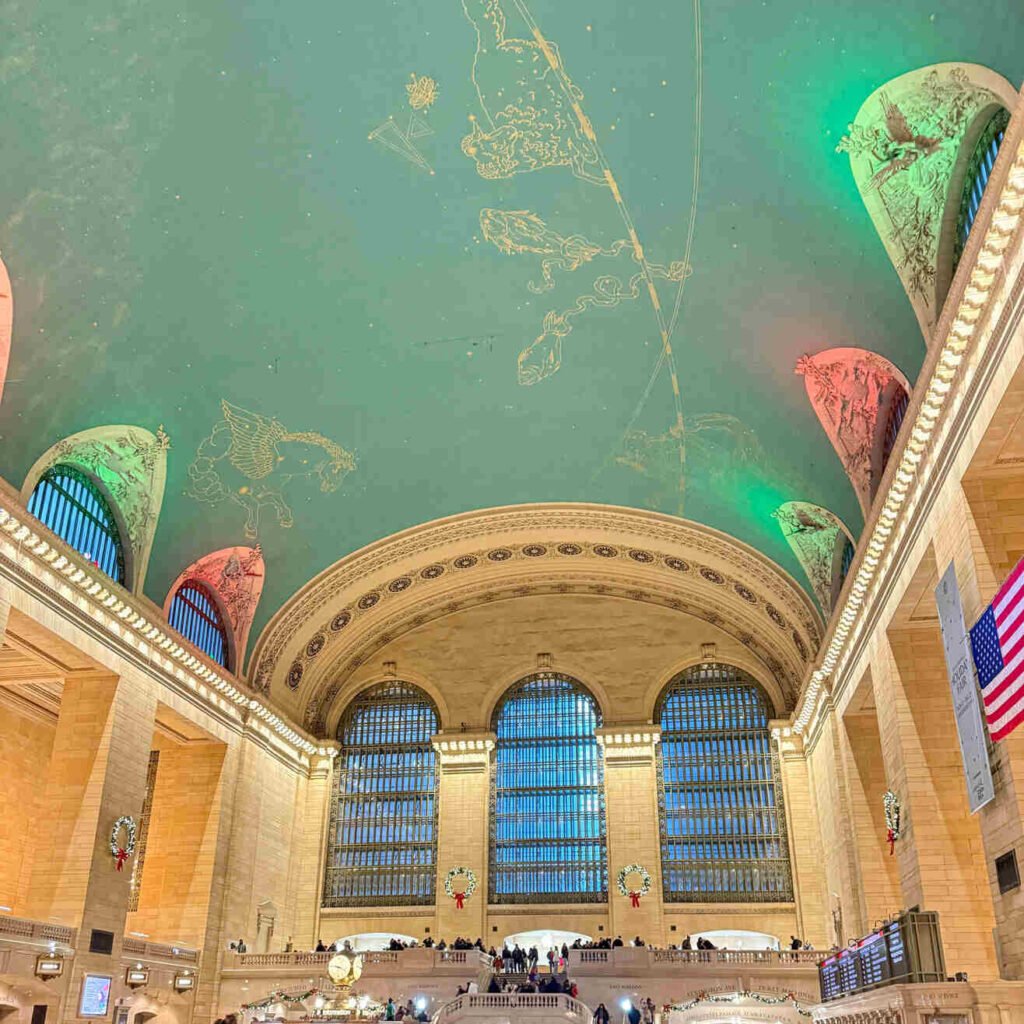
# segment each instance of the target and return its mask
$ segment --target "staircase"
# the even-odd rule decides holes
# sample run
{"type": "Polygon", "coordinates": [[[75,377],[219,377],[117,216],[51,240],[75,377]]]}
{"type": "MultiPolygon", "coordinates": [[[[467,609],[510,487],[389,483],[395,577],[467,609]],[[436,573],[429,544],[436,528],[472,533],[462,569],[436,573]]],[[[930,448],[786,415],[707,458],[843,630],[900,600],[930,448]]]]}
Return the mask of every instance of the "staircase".
{"type": "Polygon", "coordinates": [[[493,994],[480,993],[459,996],[439,1009],[433,1018],[433,1024],[453,1024],[460,1021],[474,1022],[474,1024],[519,1024],[524,1021],[533,1024],[590,1024],[593,1015],[586,1005],[566,994],[540,993],[515,993],[493,994]]]}

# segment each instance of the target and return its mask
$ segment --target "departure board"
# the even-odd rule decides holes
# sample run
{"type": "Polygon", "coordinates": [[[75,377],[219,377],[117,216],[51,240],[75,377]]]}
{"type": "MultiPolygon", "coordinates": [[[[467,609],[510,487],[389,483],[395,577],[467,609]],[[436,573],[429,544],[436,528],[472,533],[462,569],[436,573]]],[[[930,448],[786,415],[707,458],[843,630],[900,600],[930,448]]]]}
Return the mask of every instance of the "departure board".
{"type": "Polygon", "coordinates": [[[887,984],[946,980],[937,914],[913,910],[885,923],[877,930],[819,963],[819,979],[822,1001],[829,1001],[854,992],[866,991],[887,984]]]}

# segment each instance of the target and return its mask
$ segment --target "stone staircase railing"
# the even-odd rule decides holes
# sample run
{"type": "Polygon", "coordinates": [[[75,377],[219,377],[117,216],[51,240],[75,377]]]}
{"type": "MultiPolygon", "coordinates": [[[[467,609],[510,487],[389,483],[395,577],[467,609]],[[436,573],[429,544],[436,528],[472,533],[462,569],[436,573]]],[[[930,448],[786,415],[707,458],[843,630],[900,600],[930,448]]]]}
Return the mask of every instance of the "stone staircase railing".
{"type": "Polygon", "coordinates": [[[531,993],[512,993],[496,994],[482,993],[461,995],[440,1008],[432,1019],[433,1024],[453,1024],[457,1021],[476,1018],[481,1019],[496,1015],[506,1015],[517,1021],[556,1016],[570,1024],[590,1024],[593,1015],[585,1004],[565,994],[531,993]]]}

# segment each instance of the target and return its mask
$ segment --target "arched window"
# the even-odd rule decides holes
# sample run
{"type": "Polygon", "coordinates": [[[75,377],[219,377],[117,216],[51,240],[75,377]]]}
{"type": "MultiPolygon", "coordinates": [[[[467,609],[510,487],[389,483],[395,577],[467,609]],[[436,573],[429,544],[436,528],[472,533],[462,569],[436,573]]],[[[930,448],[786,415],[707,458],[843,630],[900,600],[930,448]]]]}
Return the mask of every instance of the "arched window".
{"type": "Polygon", "coordinates": [[[323,906],[404,905],[433,904],[435,894],[437,815],[437,760],[430,738],[438,731],[438,716],[432,701],[422,690],[406,682],[390,681],[373,686],[356,696],[346,710],[337,733],[340,749],[335,765],[335,782],[331,807],[323,906]]]}
{"type": "Polygon", "coordinates": [[[196,580],[187,580],[180,585],[175,593],[168,611],[168,621],[170,625],[218,664],[229,668],[229,646],[227,633],[215,599],[204,584],[196,580]]]}
{"type": "Polygon", "coordinates": [[[883,473],[894,448],[898,436],[909,404],[909,395],[904,388],[898,387],[889,404],[882,441],[881,466],[881,473],[883,473]]]}
{"type": "Polygon", "coordinates": [[[687,670],[667,687],[660,698],[658,717],[662,732],[659,753],[659,791],[664,898],[668,902],[779,902],[793,900],[784,811],[777,759],[769,733],[770,705],[757,681],[739,669],[721,664],[701,664],[687,670]]]}
{"type": "Polygon", "coordinates": [[[958,264],[981,204],[985,188],[992,170],[1009,121],[1009,113],[1001,107],[987,123],[979,138],[967,167],[954,240],[954,267],[958,264]]]}
{"type": "Polygon", "coordinates": [[[520,680],[504,695],[494,715],[493,726],[497,738],[493,776],[489,884],[492,903],[567,902],[600,902],[607,898],[603,762],[595,731],[602,721],[596,701],[576,680],[555,674],[539,674],[520,680]]]}
{"type": "Polygon", "coordinates": [[[125,567],[121,538],[110,504],[95,483],[83,472],[71,466],[57,465],[47,470],[39,479],[27,504],[28,511],[59,537],[116,582],[125,583],[125,567]]]}
{"type": "Polygon", "coordinates": [[[846,578],[852,565],[856,550],[854,545],[844,532],[840,532],[837,537],[835,550],[833,554],[833,562],[832,579],[830,595],[830,608],[836,607],[846,578]]]}

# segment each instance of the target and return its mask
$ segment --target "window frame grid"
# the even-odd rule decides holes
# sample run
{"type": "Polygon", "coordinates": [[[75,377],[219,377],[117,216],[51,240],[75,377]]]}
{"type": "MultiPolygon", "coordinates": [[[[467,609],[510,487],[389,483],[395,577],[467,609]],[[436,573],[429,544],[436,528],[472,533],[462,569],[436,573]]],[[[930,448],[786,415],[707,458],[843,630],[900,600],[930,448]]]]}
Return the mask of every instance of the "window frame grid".
{"type": "MultiPolygon", "coordinates": [[[[664,903],[791,903],[794,898],[788,833],[777,746],[767,728],[772,708],[761,686],[747,673],[728,665],[710,663],[691,667],[667,685],[658,700],[656,719],[662,731],[657,750],[660,849],[664,903]],[[685,752],[686,743],[692,744],[690,759],[695,770],[720,776],[709,780],[696,777],[678,782],[666,782],[666,751],[677,741],[685,752]],[[688,713],[695,725],[689,729],[665,727],[665,705],[676,695],[698,694],[702,690],[710,694],[703,702],[693,700],[677,714],[682,726],[688,713]],[[688,796],[695,798],[689,818],[698,830],[672,832],[669,827],[669,793],[676,792],[684,809],[688,796]],[[710,718],[722,716],[731,712],[735,727],[712,730],[700,727],[710,718]],[[744,722],[754,708],[737,700],[730,693],[748,692],[760,713],[761,723],[744,722]],[[675,888],[673,880],[676,876],[689,874],[696,883],[693,888],[675,888]],[[735,778],[747,759],[750,773],[748,778],[735,778]],[[717,818],[718,830],[699,831],[700,822],[713,825],[717,818]],[[743,752],[743,739],[755,741],[753,751],[743,752]],[[720,739],[725,750],[709,757],[720,739]],[[775,828],[765,829],[757,826],[757,817],[775,828]],[[700,855],[686,857],[687,845],[700,855]],[[762,870],[766,863],[771,869],[766,878],[762,870]]],[[[687,755],[683,752],[677,761],[680,774],[686,769],[687,755]]],[[[687,811],[674,813],[673,817],[685,824],[687,811]]]]}
{"type": "Polygon", "coordinates": [[[227,626],[221,613],[216,597],[208,586],[200,580],[189,578],[182,582],[176,590],[169,606],[167,616],[168,624],[187,640],[202,651],[215,662],[230,670],[231,648],[227,626]],[[190,596],[189,591],[196,594],[209,605],[208,609],[203,608],[190,596]]]}
{"type": "MultiPolygon", "coordinates": [[[[491,725],[497,737],[493,759],[489,794],[488,895],[491,905],[602,903],[608,900],[607,836],[603,753],[595,735],[603,720],[598,702],[581,682],[564,674],[550,671],[532,674],[520,680],[506,691],[493,713],[491,725]],[[542,702],[554,696],[557,702],[563,695],[571,703],[582,698],[592,706],[590,733],[553,730],[553,734],[502,737],[502,716],[515,700],[542,702]],[[509,770],[502,762],[503,741],[505,750],[520,749],[549,752],[555,756],[531,759],[533,765],[550,774],[546,785],[501,786],[503,770],[509,770]],[[539,813],[557,821],[573,820],[580,834],[574,837],[538,836],[498,837],[510,819],[536,821],[539,813]],[[558,753],[574,742],[586,753],[572,762],[575,774],[594,773],[595,782],[567,786],[559,779],[558,767],[567,764],[558,753]],[[528,800],[532,797],[545,808],[540,812],[512,811],[507,814],[498,810],[504,800],[528,800]],[[567,804],[593,801],[591,808],[582,807],[571,820],[558,805],[560,798],[567,804]],[[563,692],[551,688],[534,698],[528,691],[540,683],[557,683],[563,692]],[[518,881],[518,891],[500,891],[499,877],[518,881]],[[504,851],[530,851],[531,859],[518,860],[503,856],[504,851]],[[567,846],[574,849],[575,857],[556,856],[542,859],[545,853],[564,851],[567,846]],[[596,822],[596,835],[587,836],[585,823],[596,822]],[[543,888],[544,880],[558,879],[550,888],[543,888]],[[570,881],[572,874],[582,876],[570,881]]],[[[520,773],[530,770],[531,758],[518,768],[520,773]]],[[[567,718],[557,717],[557,724],[564,724],[567,718]]],[[[556,714],[567,709],[555,707],[556,714]]]]}
{"type": "Polygon", "coordinates": [[[323,907],[374,906],[427,906],[435,904],[436,894],[439,778],[441,764],[430,739],[439,731],[439,713],[429,696],[413,684],[391,680],[363,689],[347,707],[338,728],[339,752],[334,764],[322,899],[323,907]],[[427,831],[425,837],[372,841],[373,829],[386,831],[410,827],[427,831]],[[410,720],[394,722],[393,712],[404,707],[415,709],[410,720]],[[418,805],[421,813],[401,815],[397,813],[403,801],[418,805]],[[428,763],[402,766],[401,758],[426,758],[428,763]],[[422,784],[417,789],[399,784],[417,778],[422,784]],[[347,821],[349,830],[344,842],[341,837],[347,821]],[[355,814],[345,815],[344,809],[355,808],[355,814]]]}
{"type": "Polygon", "coordinates": [[[127,586],[124,545],[113,504],[94,481],[83,470],[71,465],[59,463],[45,470],[37,481],[26,505],[27,511],[70,547],[92,562],[113,581],[127,586]]]}

